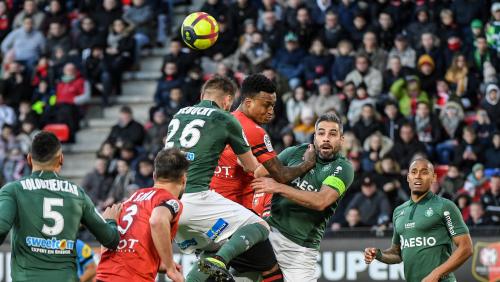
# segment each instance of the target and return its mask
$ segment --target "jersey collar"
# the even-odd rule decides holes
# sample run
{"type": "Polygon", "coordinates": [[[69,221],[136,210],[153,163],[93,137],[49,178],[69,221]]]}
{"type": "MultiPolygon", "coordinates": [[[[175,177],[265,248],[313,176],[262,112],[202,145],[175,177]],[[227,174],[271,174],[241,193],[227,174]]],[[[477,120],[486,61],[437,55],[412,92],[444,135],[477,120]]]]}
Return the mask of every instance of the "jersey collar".
{"type": "Polygon", "coordinates": [[[337,160],[337,159],[342,156],[341,155],[339,151],[338,153],[334,154],[333,158],[330,160],[324,160],[319,157],[319,155],[317,155],[316,159],[318,163],[323,164],[328,164],[332,162],[337,160]]]}
{"type": "Polygon", "coordinates": [[[202,100],[202,102],[201,100],[199,104],[198,102],[198,105],[203,106],[208,106],[220,109],[220,108],[214,101],[208,100],[202,100]]]}
{"type": "Polygon", "coordinates": [[[433,192],[429,191],[428,191],[424,198],[419,201],[420,202],[415,203],[411,198],[410,196],[410,199],[411,204],[424,204],[432,198],[435,194],[433,192]]]}
{"type": "Polygon", "coordinates": [[[49,178],[59,177],[59,176],[56,172],[52,171],[44,171],[40,170],[38,171],[33,171],[31,175],[31,177],[44,178],[42,179],[49,178]]]}

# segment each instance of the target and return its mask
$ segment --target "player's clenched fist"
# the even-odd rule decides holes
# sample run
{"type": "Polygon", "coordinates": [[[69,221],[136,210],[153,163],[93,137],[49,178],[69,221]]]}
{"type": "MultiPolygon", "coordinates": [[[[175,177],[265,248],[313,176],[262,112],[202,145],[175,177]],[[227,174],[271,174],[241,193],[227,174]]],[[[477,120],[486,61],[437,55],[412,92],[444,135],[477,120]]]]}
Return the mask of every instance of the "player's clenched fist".
{"type": "Polygon", "coordinates": [[[315,148],[313,144],[310,144],[304,154],[303,157],[304,162],[307,162],[313,165],[316,163],[316,153],[315,148]]]}
{"type": "Polygon", "coordinates": [[[375,248],[365,248],[364,255],[364,259],[366,264],[370,264],[375,258],[376,257],[377,249],[375,248]]]}
{"type": "Polygon", "coordinates": [[[106,208],[106,209],[103,214],[102,214],[105,219],[112,219],[116,221],[118,221],[118,218],[120,214],[122,208],[122,204],[114,204],[110,207],[106,208]]]}

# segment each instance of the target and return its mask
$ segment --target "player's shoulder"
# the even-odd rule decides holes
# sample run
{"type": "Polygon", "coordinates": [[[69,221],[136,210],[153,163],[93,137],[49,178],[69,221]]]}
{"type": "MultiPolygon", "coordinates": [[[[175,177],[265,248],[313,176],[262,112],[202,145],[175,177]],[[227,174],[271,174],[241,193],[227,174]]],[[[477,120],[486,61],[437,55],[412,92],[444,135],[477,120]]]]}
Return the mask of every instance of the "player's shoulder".
{"type": "Polygon", "coordinates": [[[442,197],[438,195],[433,194],[432,198],[430,199],[429,204],[433,206],[437,209],[443,212],[444,212],[452,208],[456,208],[456,204],[452,201],[448,199],[442,197]]]}
{"type": "Polygon", "coordinates": [[[342,166],[343,169],[346,169],[353,170],[353,166],[350,160],[346,157],[340,153],[338,153],[338,155],[336,159],[338,165],[342,166]]]}
{"type": "Polygon", "coordinates": [[[18,189],[22,189],[22,186],[20,181],[23,180],[23,179],[15,181],[11,182],[10,182],[6,184],[1,188],[0,193],[5,193],[9,194],[16,193],[14,192],[18,189]]]}
{"type": "Polygon", "coordinates": [[[393,215],[394,217],[401,216],[404,214],[404,210],[411,204],[411,200],[407,200],[407,201],[401,204],[394,209],[393,215]]]}

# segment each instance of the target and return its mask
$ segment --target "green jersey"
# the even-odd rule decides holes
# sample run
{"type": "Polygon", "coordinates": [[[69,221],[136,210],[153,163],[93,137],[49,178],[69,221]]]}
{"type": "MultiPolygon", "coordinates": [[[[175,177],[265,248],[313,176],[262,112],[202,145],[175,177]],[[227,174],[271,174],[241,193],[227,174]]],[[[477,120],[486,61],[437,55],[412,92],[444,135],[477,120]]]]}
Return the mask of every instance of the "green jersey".
{"type": "Polygon", "coordinates": [[[191,193],[204,191],[209,189],[209,184],[212,178],[220,156],[227,144],[230,145],[234,152],[238,155],[248,152],[250,148],[244,136],[243,130],[237,119],[228,112],[220,109],[215,102],[204,100],[196,105],[179,110],[174,116],[169,125],[166,143],[166,148],[176,147],[186,152],[186,156],[190,162],[187,176],[186,193],[191,193]]]}
{"type": "MultiPolygon", "coordinates": [[[[317,157],[316,166],[305,174],[293,180],[289,185],[301,190],[317,192],[325,185],[337,191],[340,196],[336,202],[323,211],[318,211],[306,208],[278,194],[274,194],[271,203],[271,214],[268,220],[269,224],[290,240],[304,247],[319,249],[320,243],[323,237],[327,223],[337,207],[339,202],[352,182],[354,174],[351,163],[344,157],[338,154],[330,161],[325,161],[317,157]]],[[[285,166],[296,166],[303,162],[303,156],[309,144],[300,145],[288,148],[279,154],[278,158],[285,166]]]]}
{"type": "Polygon", "coordinates": [[[106,222],[96,210],[91,200],[81,188],[74,184],[59,177],[56,173],[38,171],[23,179],[5,185],[0,191],[0,237],[2,242],[12,226],[12,253],[11,270],[13,281],[43,281],[60,282],[78,281],[76,265],[76,236],[81,223],[89,229],[103,245],[109,248],[115,248],[119,241],[119,234],[114,220],[106,222]]]}
{"type": "MultiPolygon", "coordinates": [[[[463,221],[461,213],[454,203],[449,200],[440,197],[429,191],[423,199],[416,203],[411,200],[409,200],[396,208],[393,214],[394,233],[392,241],[394,245],[399,245],[401,249],[401,253],[404,263],[404,272],[407,281],[420,281],[436,268],[447,260],[450,256],[452,252],[452,237],[468,233],[468,229],[463,221]]],[[[452,272],[439,281],[456,281],[452,272]]]]}

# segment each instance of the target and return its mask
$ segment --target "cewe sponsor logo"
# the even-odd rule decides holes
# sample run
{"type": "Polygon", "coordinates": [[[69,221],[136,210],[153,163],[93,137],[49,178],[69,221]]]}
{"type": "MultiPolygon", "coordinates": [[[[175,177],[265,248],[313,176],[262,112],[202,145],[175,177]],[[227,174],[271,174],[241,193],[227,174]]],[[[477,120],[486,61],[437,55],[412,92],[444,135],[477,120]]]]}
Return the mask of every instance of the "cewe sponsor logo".
{"type": "Polygon", "coordinates": [[[435,237],[417,237],[405,238],[401,235],[400,234],[401,248],[401,249],[419,247],[423,247],[432,246],[436,245],[436,241],[437,242],[435,237]]]}

